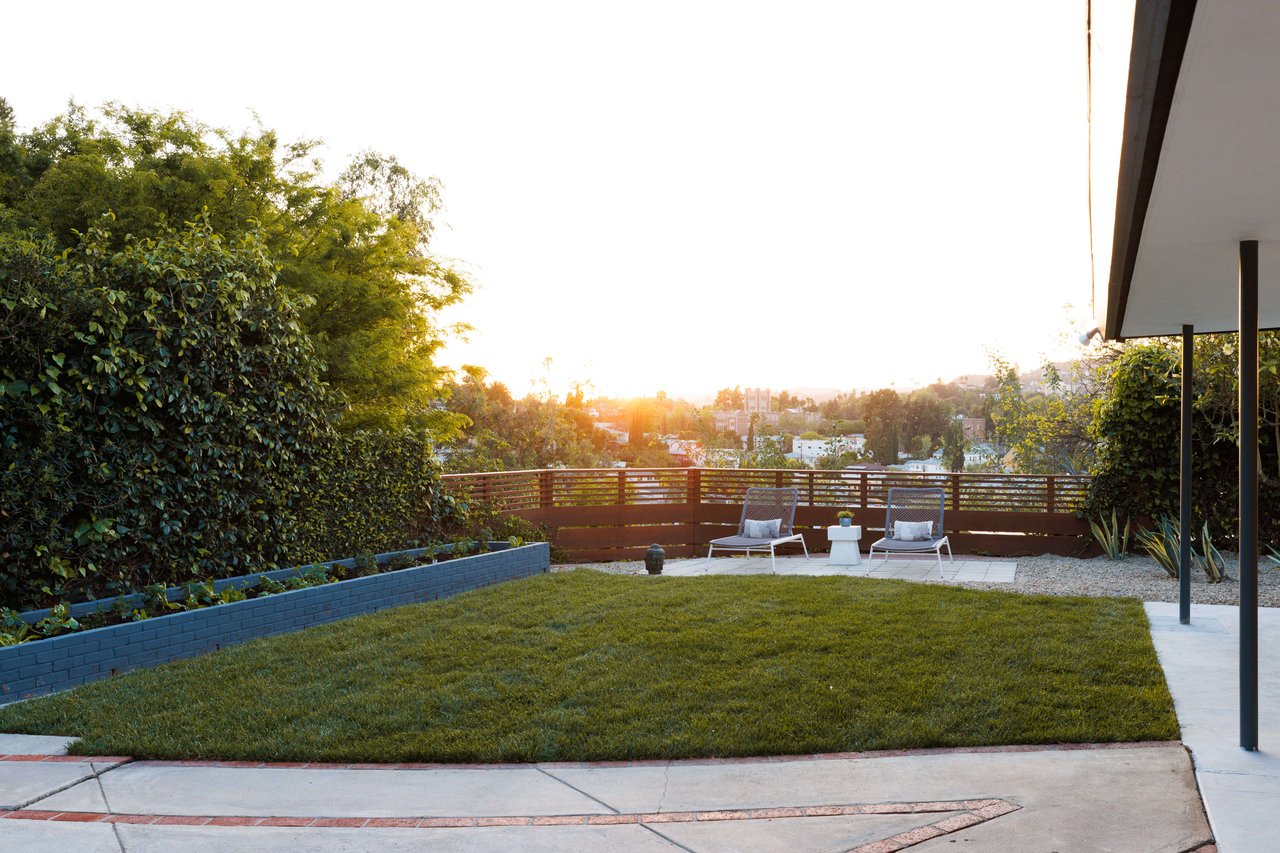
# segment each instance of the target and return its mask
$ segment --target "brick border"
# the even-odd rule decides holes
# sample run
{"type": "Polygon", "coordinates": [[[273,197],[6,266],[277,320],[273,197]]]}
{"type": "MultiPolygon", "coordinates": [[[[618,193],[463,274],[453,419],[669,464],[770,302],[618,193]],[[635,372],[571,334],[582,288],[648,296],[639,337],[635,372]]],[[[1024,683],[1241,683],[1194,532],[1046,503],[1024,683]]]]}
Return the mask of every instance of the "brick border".
{"type": "Polygon", "coordinates": [[[225,604],[99,628],[0,648],[0,705],[61,690],[131,670],[198,655],[256,638],[291,631],[394,606],[437,599],[495,583],[550,572],[550,551],[546,542],[522,546],[225,604]]]}
{"type": "Polygon", "coordinates": [[[640,825],[897,814],[928,814],[961,812],[879,841],[854,847],[847,853],[892,853],[925,841],[975,826],[1023,808],[1002,798],[975,800],[907,802],[695,811],[606,814],[368,818],[354,817],[333,817],[161,815],[73,812],[22,809],[0,813],[0,820],[25,820],[88,823],[114,823],[162,825],[322,828],[461,828],[640,825]]]}

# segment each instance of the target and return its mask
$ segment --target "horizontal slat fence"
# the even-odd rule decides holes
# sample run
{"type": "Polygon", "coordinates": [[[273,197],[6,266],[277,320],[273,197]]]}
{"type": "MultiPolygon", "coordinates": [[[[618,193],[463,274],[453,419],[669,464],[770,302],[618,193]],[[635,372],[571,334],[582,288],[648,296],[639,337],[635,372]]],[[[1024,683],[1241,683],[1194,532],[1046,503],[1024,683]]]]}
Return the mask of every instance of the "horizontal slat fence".
{"type": "Polygon", "coordinates": [[[662,545],[670,558],[704,554],[709,540],[735,532],[746,489],[753,486],[794,486],[800,492],[795,525],[812,552],[828,550],[825,527],[835,523],[838,510],[850,509],[863,529],[863,549],[881,534],[888,490],[894,487],[940,486],[946,495],[946,527],[955,552],[1006,555],[1083,553],[1090,545],[1088,522],[1081,516],[1091,478],[1074,475],[1035,476],[1010,474],[681,468],[629,469],[554,469],[445,475],[448,490],[492,503],[501,510],[549,527],[553,541],[575,561],[636,559],[651,542],[662,545]]]}

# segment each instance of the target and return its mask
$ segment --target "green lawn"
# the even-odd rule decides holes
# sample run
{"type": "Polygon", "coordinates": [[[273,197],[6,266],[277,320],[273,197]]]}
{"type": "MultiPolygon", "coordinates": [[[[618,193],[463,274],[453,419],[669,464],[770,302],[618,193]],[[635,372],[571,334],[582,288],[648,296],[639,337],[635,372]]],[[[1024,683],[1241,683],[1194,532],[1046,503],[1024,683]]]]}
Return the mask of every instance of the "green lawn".
{"type": "Polygon", "coordinates": [[[689,579],[610,576],[585,570],[544,576],[271,638],[0,709],[0,731],[81,735],[80,754],[126,754],[140,757],[339,761],[540,761],[725,756],[975,745],[1174,739],[1180,733],[1140,602],[1134,600],[1038,597],[858,578],[720,577],[689,579]]]}

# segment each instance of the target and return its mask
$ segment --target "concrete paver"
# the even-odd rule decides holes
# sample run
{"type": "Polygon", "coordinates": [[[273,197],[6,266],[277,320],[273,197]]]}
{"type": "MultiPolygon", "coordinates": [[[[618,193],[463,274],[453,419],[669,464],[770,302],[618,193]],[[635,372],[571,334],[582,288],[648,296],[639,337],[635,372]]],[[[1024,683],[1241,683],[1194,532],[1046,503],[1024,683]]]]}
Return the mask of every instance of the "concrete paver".
{"type": "Polygon", "coordinates": [[[1182,738],[1194,756],[1197,779],[1221,853],[1247,853],[1276,850],[1280,833],[1280,715],[1280,608],[1259,609],[1259,752],[1246,752],[1239,747],[1238,659],[1239,647],[1239,610],[1237,606],[1193,604],[1191,625],[1179,625],[1177,604],[1152,602],[1145,604],[1153,640],[1171,692],[1182,731],[1182,738]]]}
{"type": "Polygon", "coordinates": [[[103,824],[59,823],[18,820],[0,820],[0,850],[36,853],[45,851],[67,853],[121,853],[121,846],[111,825],[103,824]]]}
{"type": "Polygon", "coordinates": [[[908,580],[957,581],[1000,583],[1013,583],[1016,572],[1017,561],[957,558],[954,562],[945,560],[940,564],[932,557],[864,560],[860,565],[831,565],[823,554],[806,559],[802,556],[778,556],[776,563],[776,572],[768,555],[761,557],[717,557],[708,562],[705,557],[667,561],[663,574],[679,577],[690,577],[712,575],[745,575],[762,574],[888,578],[908,580]]]}
{"type": "MultiPolygon", "coordinates": [[[[117,837],[125,850],[407,850],[590,849],[685,850],[828,850],[897,849],[908,843],[923,849],[1012,849],[1172,851],[1192,849],[1210,839],[1188,755],[1177,743],[1094,748],[1009,748],[765,759],[477,768],[226,767],[214,764],[146,762],[107,766],[100,777],[39,799],[21,812],[0,815],[0,841],[32,849],[110,849],[108,842],[117,837]]],[[[84,762],[12,762],[32,766],[88,768],[84,762]]]]}
{"type": "Polygon", "coordinates": [[[805,761],[714,766],[675,763],[668,767],[550,769],[556,775],[623,811],[756,808],[772,802],[796,806],[838,802],[883,803],[907,801],[1001,798],[1025,807],[1023,810],[965,831],[996,849],[1088,850],[1104,822],[1108,845],[1117,850],[1186,850],[1210,838],[1186,750],[1164,745],[1141,748],[1066,751],[918,754],[859,761],[805,761]]]}
{"type": "Polygon", "coordinates": [[[93,778],[94,771],[89,762],[60,762],[0,761],[0,810],[20,808],[35,800],[52,792],[74,785],[82,780],[93,778]]]}
{"type": "MultiPolygon", "coordinates": [[[[114,812],[135,814],[216,815],[344,817],[451,816],[485,816],[606,813],[610,809],[533,768],[434,769],[427,771],[369,769],[363,770],[263,768],[187,767],[155,762],[137,762],[101,776],[102,787],[114,812]]],[[[50,804],[40,803],[40,809],[89,810],[97,782],[57,795],[50,804]]]]}
{"type": "Polygon", "coordinates": [[[300,829],[265,827],[118,826],[125,853],[172,853],[175,849],[188,853],[232,853],[236,851],[308,851],[312,853],[331,853],[361,851],[384,853],[430,851],[521,851],[525,853],[546,853],[577,850],[607,850],[611,853],[675,853],[679,848],[652,832],[637,826],[599,827],[541,827],[537,828],[493,827],[470,829],[300,829]]]}
{"type": "Polygon", "coordinates": [[[72,737],[17,734],[0,734],[0,755],[20,755],[29,754],[52,755],[66,755],[67,746],[77,738],[72,737]]]}

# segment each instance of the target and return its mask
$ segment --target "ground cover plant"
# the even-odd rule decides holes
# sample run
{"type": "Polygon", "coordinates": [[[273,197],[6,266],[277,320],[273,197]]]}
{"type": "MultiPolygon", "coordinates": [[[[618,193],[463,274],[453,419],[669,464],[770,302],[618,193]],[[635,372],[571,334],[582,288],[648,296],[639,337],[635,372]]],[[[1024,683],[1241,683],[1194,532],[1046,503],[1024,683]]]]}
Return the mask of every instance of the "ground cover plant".
{"type": "Polygon", "coordinates": [[[0,708],[0,731],[80,735],[79,754],[128,754],[140,757],[309,761],[527,761],[668,758],[1027,743],[1129,741],[1177,738],[1180,730],[1137,600],[1040,597],[855,578],[718,577],[696,579],[613,577],[583,570],[544,576],[278,636],[0,708]]]}
{"type": "MultiPolygon", "coordinates": [[[[415,567],[489,551],[489,541],[459,539],[451,543],[437,545],[434,554],[415,556],[405,553],[395,555],[381,563],[371,554],[357,555],[352,566],[315,564],[298,568],[296,574],[279,580],[263,575],[246,577],[217,590],[213,579],[192,581],[181,586],[181,597],[170,599],[164,584],[152,584],[141,590],[142,600],[138,602],[133,595],[100,602],[97,610],[76,618],[71,616],[69,604],[62,603],[50,608],[48,615],[35,622],[25,621],[18,611],[0,606],[0,647],[54,637],[85,630],[144,620],[173,613],[206,608],[356,578],[415,567]]],[[[513,548],[523,544],[523,540],[513,536],[507,541],[513,548]]]]}

